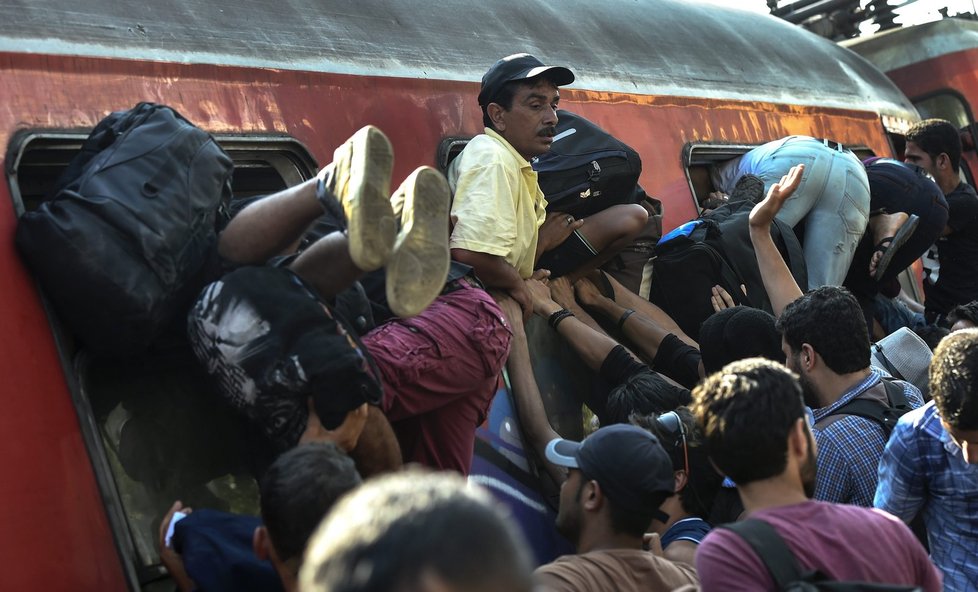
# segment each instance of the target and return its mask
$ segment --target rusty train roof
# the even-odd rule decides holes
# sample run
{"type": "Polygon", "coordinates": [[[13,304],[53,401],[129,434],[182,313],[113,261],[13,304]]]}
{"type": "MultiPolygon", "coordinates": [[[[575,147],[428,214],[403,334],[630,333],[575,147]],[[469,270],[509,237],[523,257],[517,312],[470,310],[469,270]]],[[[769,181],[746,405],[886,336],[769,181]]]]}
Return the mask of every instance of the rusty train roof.
{"type": "Polygon", "coordinates": [[[886,72],[958,51],[978,48],[978,22],[954,18],[942,20],[906,28],[896,29],[868,37],[846,41],[843,45],[864,57],[886,72]]]}
{"type": "Polygon", "coordinates": [[[349,74],[478,82],[488,66],[501,56],[528,50],[547,62],[570,66],[578,77],[572,88],[651,95],[691,96],[869,110],[906,119],[916,119],[916,111],[898,89],[873,66],[848,50],[773,17],[684,0],[516,0],[277,0],[153,0],[146,2],[123,0],[0,0],[0,51],[234,65],[349,74]]]}

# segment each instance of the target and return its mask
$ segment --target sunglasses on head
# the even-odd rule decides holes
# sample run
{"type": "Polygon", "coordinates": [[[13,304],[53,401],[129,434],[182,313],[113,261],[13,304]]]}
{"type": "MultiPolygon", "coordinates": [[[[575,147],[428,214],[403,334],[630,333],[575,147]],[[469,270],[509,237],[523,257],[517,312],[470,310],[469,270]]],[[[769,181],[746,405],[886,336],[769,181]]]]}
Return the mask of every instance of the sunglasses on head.
{"type": "Polygon", "coordinates": [[[673,448],[681,442],[683,449],[684,469],[687,476],[689,475],[689,468],[688,449],[684,423],[676,411],[673,411],[660,415],[656,420],[659,425],[673,440],[673,448]]]}

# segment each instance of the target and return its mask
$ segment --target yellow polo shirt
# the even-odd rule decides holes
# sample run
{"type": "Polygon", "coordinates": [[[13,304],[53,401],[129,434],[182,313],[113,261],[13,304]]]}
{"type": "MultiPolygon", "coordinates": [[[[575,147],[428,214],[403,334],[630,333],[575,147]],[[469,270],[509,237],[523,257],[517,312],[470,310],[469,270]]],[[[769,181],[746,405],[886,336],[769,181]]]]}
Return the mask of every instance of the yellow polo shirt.
{"type": "Polygon", "coordinates": [[[545,219],[547,202],[538,184],[537,175],[529,163],[501,136],[487,127],[485,133],[472,139],[449,167],[448,179],[454,194],[451,213],[458,218],[450,239],[450,247],[501,256],[518,271],[521,277],[527,278],[532,275],[539,228],[545,219]]]}

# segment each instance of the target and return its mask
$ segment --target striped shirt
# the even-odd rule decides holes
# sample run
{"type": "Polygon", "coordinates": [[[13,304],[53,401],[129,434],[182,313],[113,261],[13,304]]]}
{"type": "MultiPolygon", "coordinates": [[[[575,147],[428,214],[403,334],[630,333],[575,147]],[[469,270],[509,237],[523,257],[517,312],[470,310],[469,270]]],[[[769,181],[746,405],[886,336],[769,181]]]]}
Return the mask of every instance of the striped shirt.
{"type": "MultiPolygon", "coordinates": [[[[884,428],[870,419],[844,415],[833,417],[831,421],[824,421],[838,409],[863,394],[885,397],[885,388],[881,381],[883,374],[878,368],[871,368],[870,375],[848,390],[841,398],[831,405],[814,410],[815,424],[813,431],[817,446],[817,478],[814,498],[818,500],[872,507],[878,481],[878,465],[886,442],[884,428]]],[[[910,407],[915,409],[924,405],[920,391],[910,383],[898,381],[903,387],[905,396],[910,407]]]]}

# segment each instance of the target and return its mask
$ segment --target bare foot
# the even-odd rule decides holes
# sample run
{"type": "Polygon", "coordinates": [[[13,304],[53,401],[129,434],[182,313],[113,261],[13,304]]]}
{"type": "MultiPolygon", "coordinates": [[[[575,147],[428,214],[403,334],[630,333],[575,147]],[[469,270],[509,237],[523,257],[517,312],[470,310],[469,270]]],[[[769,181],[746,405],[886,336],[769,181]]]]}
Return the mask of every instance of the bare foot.
{"type": "Polygon", "coordinates": [[[872,217],[869,222],[869,227],[873,234],[873,244],[877,245],[886,238],[895,236],[899,229],[908,220],[909,214],[902,212],[898,212],[891,214],[880,214],[872,217]]]}

